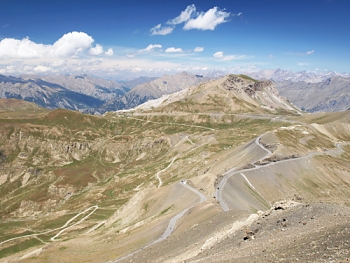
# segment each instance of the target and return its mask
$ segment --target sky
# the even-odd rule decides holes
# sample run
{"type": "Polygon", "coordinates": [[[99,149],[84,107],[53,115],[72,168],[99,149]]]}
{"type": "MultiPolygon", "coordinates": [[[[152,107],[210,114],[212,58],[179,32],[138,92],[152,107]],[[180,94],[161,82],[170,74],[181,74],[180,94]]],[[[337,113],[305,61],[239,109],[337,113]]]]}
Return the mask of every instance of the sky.
{"type": "Polygon", "coordinates": [[[350,73],[350,0],[218,0],[214,1],[200,0],[171,0],[69,0],[1,0],[0,15],[0,74],[7,75],[36,74],[88,74],[115,79],[126,79],[139,76],[158,76],[185,71],[197,74],[204,74],[214,71],[221,71],[227,73],[241,73],[278,68],[295,71],[335,71],[341,73],[350,73]]]}

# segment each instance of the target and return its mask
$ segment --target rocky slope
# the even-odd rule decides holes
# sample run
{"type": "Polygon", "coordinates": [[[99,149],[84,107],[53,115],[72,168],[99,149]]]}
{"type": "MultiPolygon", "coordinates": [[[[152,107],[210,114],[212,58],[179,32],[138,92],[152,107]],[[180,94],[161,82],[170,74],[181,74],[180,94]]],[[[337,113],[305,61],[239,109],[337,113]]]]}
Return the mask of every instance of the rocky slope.
{"type": "Polygon", "coordinates": [[[158,98],[165,94],[170,94],[183,89],[186,87],[193,86],[208,79],[201,76],[193,75],[184,72],[176,75],[165,75],[160,78],[139,78],[128,82],[124,82],[125,85],[110,81],[85,75],[75,76],[61,76],[57,75],[43,76],[32,76],[12,77],[0,76],[0,98],[14,98],[34,102],[39,105],[50,109],[63,108],[77,110],[87,113],[94,114],[101,114],[107,111],[112,111],[132,108],[150,99],[158,98]]]}
{"type": "Polygon", "coordinates": [[[63,108],[77,110],[86,110],[92,112],[91,108],[98,108],[107,99],[108,99],[120,96],[125,93],[126,90],[116,83],[90,77],[86,76],[48,76],[44,77],[32,76],[27,76],[18,78],[12,77],[0,76],[0,98],[12,98],[21,99],[35,103],[43,107],[51,109],[58,108],[63,108]]]}
{"type": "Polygon", "coordinates": [[[117,99],[109,101],[102,106],[105,111],[110,111],[116,109],[128,109],[133,108],[149,100],[160,98],[164,95],[171,94],[182,90],[188,87],[195,86],[202,82],[203,82],[209,79],[202,76],[197,75],[193,75],[184,72],[174,75],[165,75],[150,82],[141,84],[136,86],[130,91],[125,94],[121,100],[117,99]]]}
{"type": "Polygon", "coordinates": [[[201,84],[196,87],[192,87],[166,97],[140,105],[137,109],[147,109],[156,106],[158,111],[179,111],[202,112],[229,113],[275,113],[279,111],[286,111],[298,113],[298,109],[291,104],[285,99],[279,95],[274,84],[270,81],[258,81],[250,78],[244,75],[228,75],[217,80],[211,80],[201,84]]]}
{"type": "Polygon", "coordinates": [[[93,77],[88,75],[71,76],[49,75],[47,76],[23,76],[22,78],[27,80],[34,79],[39,79],[47,82],[56,84],[74,92],[87,95],[95,98],[104,101],[124,95],[130,89],[119,84],[114,81],[107,80],[100,78],[93,77]]]}
{"type": "Polygon", "coordinates": [[[150,82],[158,78],[154,77],[150,77],[142,76],[135,79],[133,79],[126,81],[121,81],[117,83],[119,83],[124,87],[128,88],[130,90],[134,88],[136,86],[141,84],[150,82]]]}
{"type": "Polygon", "coordinates": [[[286,97],[297,106],[309,112],[326,111],[333,112],[346,110],[350,108],[350,78],[332,77],[318,83],[308,83],[303,81],[294,83],[287,81],[277,83],[276,86],[282,96],[286,97]]]}

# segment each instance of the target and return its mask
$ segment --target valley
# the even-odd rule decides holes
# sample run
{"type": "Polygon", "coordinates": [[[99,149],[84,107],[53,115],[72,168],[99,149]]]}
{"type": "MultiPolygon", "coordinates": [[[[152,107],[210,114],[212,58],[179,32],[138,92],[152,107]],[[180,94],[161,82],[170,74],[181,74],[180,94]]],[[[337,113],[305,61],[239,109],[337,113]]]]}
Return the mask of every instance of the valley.
{"type": "Polygon", "coordinates": [[[294,258],[311,261],[348,260],[350,211],[349,207],[350,179],[350,112],[305,114],[279,95],[272,82],[255,80],[243,75],[228,75],[220,79],[210,80],[169,95],[165,100],[129,111],[108,112],[99,117],[62,109],[48,111],[29,103],[24,105],[15,99],[9,108],[7,100],[0,101],[0,197],[0,262],[209,262],[261,262],[262,257],[267,262],[289,262],[294,258]]]}

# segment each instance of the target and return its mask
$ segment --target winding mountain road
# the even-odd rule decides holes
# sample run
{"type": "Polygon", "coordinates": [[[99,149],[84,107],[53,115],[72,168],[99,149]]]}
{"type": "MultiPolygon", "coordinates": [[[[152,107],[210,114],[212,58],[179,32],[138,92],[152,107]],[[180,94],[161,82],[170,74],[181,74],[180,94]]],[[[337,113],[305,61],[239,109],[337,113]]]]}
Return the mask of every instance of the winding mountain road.
{"type": "Polygon", "coordinates": [[[336,143],[335,145],[337,149],[323,152],[312,152],[305,156],[298,157],[271,162],[267,164],[263,165],[259,165],[253,164],[263,160],[268,156],[272,154],[272,152],[264,147],[260,142],[261,137],[267,133],[265,133],[255,138],[255,143],[261,148],[266,151],[265,155],[253,163],[250,163],[255,167],[240,170],[236,170],[235,167],[226,172],[224,177],[219,184],[216,190],[216,195],[215,193],[216,198],[220,205],[222,209],[226,212],[230,210],[228,206],[225,202],[222,197],[222,193],[225,189],[226,184],[228,179],[233,176],[240,173],[243,177],[248,183],[248,184],[252,186],[252,189],[256,191],[256,193],[263,197],[251,184],[247,178],[243,173],[246,172],[261,169],[259,168],[267,167],[279,164],[284,162],[288,162],[296,160],[305,159],[312,157],[316,155],[332,154],[338,154],[341,150],[343,145],[347,145],[349,143],[336,143]]]}
{"type": "Polygon", "coordinates": [[[82,222],[95,212],[99,207],[96,205],[97,206],[92,206],[88,208],[82,212],[79,213],[70,219],[61,227],[46,231],[40,233],[25,235],[17,237],[16,237],[0,242],[0,245],[4,244],[11,241],[23,238],[34,237],[51,233],[55,231],[60,230],[55,236],[50,239],[51,241],[55,241],[55,239],[68,229],[73,227],[81,223],[82,222]],[[92,210],[89,214],[84,217],[77,222],[69,226],[70,223],[78,217],[84,214],[90,210],[92,210]]]}
{"type": "MultiPolygon", "coordinates": [[[[197,205],[197,204],[182,210],[182,211],[171,218],[167,227],[164,232],[158,239],[147,245],[131,253],[124,256],[113,261],[109,261],[109,263],[115,263],[132,256],[136,254],[142,250],[162,241],[169,237],[174,230],[177,222],[179,219],[183,217],[186,212],[192,208],[197,205]]],[[[182,180],[180,183],[181,185],[190,190],[196,194],[200,197],[200,203],[204,202],[207,200],[205,196],[197,190],[192,187],[188,185],[186,180],[182,180]]]]}

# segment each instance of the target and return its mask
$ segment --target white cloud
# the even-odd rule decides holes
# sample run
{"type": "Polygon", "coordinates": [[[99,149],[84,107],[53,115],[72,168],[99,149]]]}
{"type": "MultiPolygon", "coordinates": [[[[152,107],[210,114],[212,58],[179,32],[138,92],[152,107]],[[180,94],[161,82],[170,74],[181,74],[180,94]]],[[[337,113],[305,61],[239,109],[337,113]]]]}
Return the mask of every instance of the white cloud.
{"type": "Polygon", "coordinates": [[[65,65],[66,63],[66,61],[64,60],[56,60],[52,62],[51,65],[53,67],[61,67],[65,65]]]}
{"type": "MultiPolygon", "coordinates": [[[[91,46],[94,41],[92,37],[83,32],[71,32],[64,35],[59,39],[52,45],[37,44],[29,39],[28,37],[21,40],[10,38],[5,38],[0,41],[0,58],[19,58],[24,59],[46,57],[66,57],[75,55],[86,50],[91,47],[91,46]]],[[[99,46],[102,48],[99,44],[95,47],[99,46]]]]}
{"type": "Polygon", "coordinates": [[[147,53],[151,52],[155,49],[163,48],[162,47],[162,45],[158,44],[151,44],[149,45],[144,49],[139,50],[138,53],[147,53]]]}
{"type": "Polygon", "coordinates": [[[165,35],[169,34],[173,31],[174,27],[162,27],[161,24],[158,24],[158,25],[150,29],[151,33],[151,35],[165,35]]]}
{"type": "Polygon", "coordinates": [[[55,56],[71,56],[83,51],[87,49],[91,46],[94,41],[92,37],[83,32],[71,32],[64,35],[58,40],[55,42],[51,49],[50,53],[54,55],[55,56]]]}
{"type": "Polygon", "coordinates": [[[89,53],[91,55],[99,55],[103,53],[104,51],[102,46],[98,44],[94,47],[90,48],[89,53]]]}
{"type": "Polygon", "coordinates": [[[184,11],[183,10],[179,16],[173,19],[168,21],[167,24],[175,25],[180,24],[187,21],[191,18],[192,14],[196,12],[196,8],[194,4],[188,6],[187,7],[184,11]]]}
{"type": "Polygon", "coordinates": [[[167,53],[180,53],[184,51],[180,48],[171,47],[169,48],[168,48],[164,51],[167,53]]]}
{"type": "Polygon", "coordinates": [[[297,62],[298,66],[308,66],[312,64],[308,63],[298,62],[298,64],[297,62]]]}
{"type": "Polygon", "coordinates": [[[213,30],[215,29],[217,25],[227,22],[227,19],[230,15],[230,13],[222,10],[218,10],[218,6],[210,9],[206,12],[201,12],[198,16],[197,18],[191,19],[186,22],[183,28],[185,30],[195,29],[204,30],[213,30]]]}
{"type": "Polygon", "coordinates": [[[35,58],[44,56],[48,52],[49,46],[46,46],[42,44],[37,44],[34,42],[32,42],[28,37],[21,40],[19,40],[11,38],[6,38],[0,41],[0,58],[35,58]]]}
{"type": "Polygon", "coordinates": [[[223,61],[240,60],[245,59],[247,59],[252,58],[245,55],[224,55],[224,52],[220,51],[213,54],[214,57],[223,61]]]}
{"type": "MultiPolygon", "coordinates": [[[[223,23],[228,22],[228,18],[231,14],[230,12],[226,12],[225,9],[221,10],[217,8],[219,7],[214,7],[205,12],[198,13],[194,4],[187,6],[185,10],[180,13],[180,15],[173,19],[168,20],[166,24],[170,25],[172,26],[162,26],[162,24],[159,24],[154,27],[150,29],[152,35],[166,35],[172,33],[172,32],[177,24],[185,23],[183,29],[186,30],[194,29],[205,30],[214,30],[218,25],[223,23]]],[[[233,14],[232,16],[242,16],[242,12],[237,14],[233,14]]]]}
{"type": "Polygon", "coordinates": [[[311,55],[316,51],[312,50],[310,51],[305,52],[303,53],[299,53],[289,52],[286,54],[297,56],[304,56],[311,55]]]}
{"type": "Polygon", "coordinates": [[[49,67],[44,66],[40,65],[38,65],[38,66],[34,68],[34,71],[38,73],[43,73],[52,71],[53,70],[49,67]]]}
{"type": "Polygon", "coordinates": [[[224,53],[221,51],[217,52],[212,55],[216,58],[221,59],[224,57],[224,53]]]}
{"type": "Polygon", "coordinates": [[[244,55],[228,55],[226,56],[225,56],[221,59],[225,61],[238,60],[247,59],[248,57],[244,55]]]}
{"type": "Polygon", "coordinates": [[[202,47],[196,47],[194,50],[194,52],[203,52],[204,50],[204,48],[202,47]]]}
{"type": "Polygon", "coordinates": [[[138,50],[137,52],[127,54],[125,55],[129,58],[132,58],[136,56],[137,55],[146,53],[150,53],[154,51],[156,49],[161,49],[162,47],[162,45],[158,44],[151,44],[146,47],[146,48],[138,50]]]}
{"type": "Polygon", "coordinates": [[[106,55],[111,56],[114,54],[113,50],[114,49],[110,48],[105,52],[106,55]]]}

